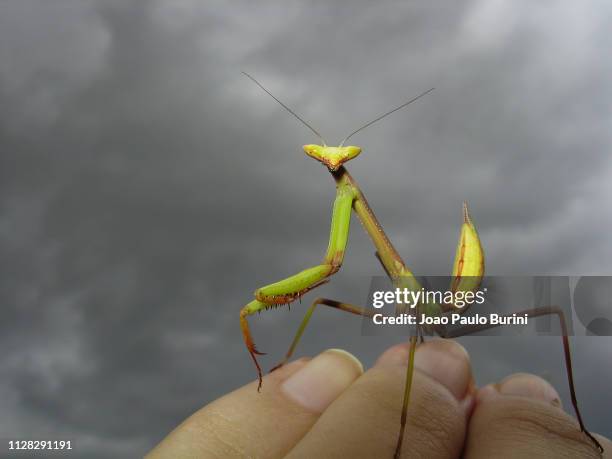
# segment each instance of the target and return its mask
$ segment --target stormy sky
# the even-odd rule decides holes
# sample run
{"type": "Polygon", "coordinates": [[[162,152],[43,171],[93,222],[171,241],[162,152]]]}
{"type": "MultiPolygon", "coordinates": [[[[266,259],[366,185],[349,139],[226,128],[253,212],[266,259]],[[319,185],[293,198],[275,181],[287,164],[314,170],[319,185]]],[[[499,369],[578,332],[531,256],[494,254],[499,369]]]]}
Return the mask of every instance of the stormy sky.
{"type": "MultiPolygon", "coordinates": [[[[0,437],[73,439],[81,457],[101,458],[141,456],[192,411],[256,376],[239,334],[238,313],[256,288],[318,263],[326,247],[334,185],[325,168],[302,153],[301,146],[318,139],[239,72],[249,71],[334,143],[368,120],[433,86],[435,92],[350,139],[364,150],[349,166],[395,245],[413,270],[423,274],[449,274],[461,218],[461,202],[468,200],[485,248],[488,274],[612,275],[612,218],[609,202],[612,191],[612,59],[612,8],[608,2],[517,2],[498,0],[459,2],[352,2],[343,6],[311,1],[266,2],[174,1],[2,0],[0,8],[0,437]]],[[[470,352],[479,384],[519,371],[531,371],[552,381],[570,408],[559,337],[461,339],[470,352]]],[[[572,340],[578,395],[585,420],[592,430],[612,436],[610,401],[612,337],[581,337],[572,340]]],[[[298,352],[304,356],[331,347],[345,347],[368,364],[394,340],[362,336],[360,320],[323,309],[317,312],[298,352]]],[[[356,303],[365,301],[371,276],[382,274],[369,240],[354,218],[344,269],[319,294],[356,303]]],[[[285,351],[306,305],[256,315],[251,325],[259,348],[271,354],[262,361],[269,368],[285,351]]]]}

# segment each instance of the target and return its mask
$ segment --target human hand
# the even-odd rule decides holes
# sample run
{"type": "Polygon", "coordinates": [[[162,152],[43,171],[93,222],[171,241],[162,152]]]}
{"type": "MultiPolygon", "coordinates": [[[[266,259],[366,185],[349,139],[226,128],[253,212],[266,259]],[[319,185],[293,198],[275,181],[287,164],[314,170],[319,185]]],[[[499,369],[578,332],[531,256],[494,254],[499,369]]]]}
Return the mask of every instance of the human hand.
{"type": "MultiPolygon", "coordinates": [[[[405,343],[385,351],[373,367],[365,372],[357,359],[344,351],[328,350],[312,359],[299,359],[264,377],[261,393],[257,392],[257,382],[250,383],[205,406],[182,423],[147,455],[147,459],[245,457],[278,458],[346,457],[392,458],[397,440],[408,349],[405,343]]],[[[446,459],[463,457],[467,459],[540,457],[549,458],[601,457],[594,445],[580,430],[575,420],[561,409],[559,395],[551,385],[539,377],[523,374],[513,375],[496,384],[477,389],[474,383],[467,352],[456,342],[448,340],[432,340],[416,348],[415,370],[402,453],[402,457],[421,457],[446,459]]],[[[603,458],[612,458],[612,442],[598,435],[605,450],[603,458]]]]}

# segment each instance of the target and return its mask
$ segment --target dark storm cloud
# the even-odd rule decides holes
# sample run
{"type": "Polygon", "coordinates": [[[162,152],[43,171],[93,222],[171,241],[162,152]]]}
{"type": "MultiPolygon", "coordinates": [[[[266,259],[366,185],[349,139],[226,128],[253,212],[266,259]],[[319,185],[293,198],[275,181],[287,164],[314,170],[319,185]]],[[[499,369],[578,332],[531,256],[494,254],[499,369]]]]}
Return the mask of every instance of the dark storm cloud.
{"type": "MultiPolygon", "coordinates": [[[[350,167],[401,253],[417,272],[448,273],[460,220],[461,200],[469,200],[486,249],[490,274],[610,274],[610,176],[610,61],[601,55],[610,45],[610,10],[566,2],[553,10],[507,2],[435,5],[352,4],[353,9],[308,2],[260,5],[199,2],[10,1],[0,4],[0,232],[1,280],[0,431],[13,436],[49,435],[75,439],[89,458],[140,455],[183,418],[208,401],[254,376],[237,327],[237,313],[256,287],[318,262],[326,242],[334,186],[324,169],[302,154],[299,146],[317,140],[239,72],[247,69],[334,142],[367,120],[433,85],[434,94],[351,139],[365,150],[350,167]]],[[[559,342],[549,339],[484,341],[479,338],[466,340],[482,383],[520,369],[543,374],[565,391],[559,342]]],[[[321,311],[307,334],[302,351],[311,354],[327,346],[345,346],[370,363],[389,342],[360,336],[360,321],[321,311]]],[[[380,273],[367,238],[354,223],[344,269],[324,294],[360,304],[368,291],[368,275],[380,273]]],[[[588,376],[603,361],[610,361],[610,339],[577,339],[574,352],[579,392],[604,394],[612,375],[588,376]]],[[[254,318],[254,331],[260,347],[280,357],[301,316],[300,307],[254,318]]],[[[610,434],[610,419],[600,402],[582,396],[583,413],[594,430],[610,434]]]]}

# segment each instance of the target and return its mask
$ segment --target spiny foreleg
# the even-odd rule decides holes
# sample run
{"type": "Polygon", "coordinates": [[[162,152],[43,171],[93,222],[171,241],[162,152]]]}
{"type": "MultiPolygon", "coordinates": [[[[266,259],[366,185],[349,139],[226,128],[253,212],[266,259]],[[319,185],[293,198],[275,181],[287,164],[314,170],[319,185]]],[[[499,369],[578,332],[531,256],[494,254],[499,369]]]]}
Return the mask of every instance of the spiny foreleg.
{"type": "Polygon", "coordinates": [[[341,267],[348,239],[352,204],[355,195],[353,189],[347,184],[338,184],[333,209],[329,245],[323,261],[320,265],[309,268],[278,282],[260,288],[255,291],[255,300],[247,304],[240,312],[240,322],[245,344],[257,369],[260,389],[262,382],[262,371],[255,355],[263,355],[256,348],[248,326],[247,317],[255,313],[285,304],[289,304],[311,290],[328,281],[329,277],[337,272],[341,267]]]}

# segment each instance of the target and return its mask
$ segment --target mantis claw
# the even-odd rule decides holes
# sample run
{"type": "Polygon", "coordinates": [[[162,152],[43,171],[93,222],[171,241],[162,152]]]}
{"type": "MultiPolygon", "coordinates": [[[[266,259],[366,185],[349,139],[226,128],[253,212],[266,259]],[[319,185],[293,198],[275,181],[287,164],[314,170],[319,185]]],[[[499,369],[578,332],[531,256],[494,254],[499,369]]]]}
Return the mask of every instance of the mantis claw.
{"type": "Polygon", "coordinates": [[[265,355],[265,353],[258,351],[251,335],[247,320],[247,316],[265,309],[270,306],[255,300],[245,306],[240,313],[240,319],[241,327],[245,344],[256,367],[258,375],[258,392],[260,391],[262,384],[262,371],[258,361],[255,355],[265,355]]]}
{"type": "Polygon", "coordinates": [[[279,369],[286,364],[286,360],[284,360],[282,361],[273,367],[269,370],[269,373],[271,373],[279,369]]]}
{"type": "Polygon", "coordinates": [[[600,443],[590,432],[585,429],[582,429],[582,432],[588,437],[591,442],[598,450],[600,454],[603,454],[604,450],[603,446],[600,443]]]}
{"type": "Polygon", "coordinates": [[[260,392],[262,385],[262,371],[260,366],[255,355],[255,354],[262,355],[262,353],[260,353],[255,350],[251,351],[250,349],[249,352],[254,363],[256,367],[258,375],[258,386],[257,391],[260,392]]]}
{"type": "Polygon", "coordinates": [[[253,354],[258,355],[267,355],[267,353],[258,351],[254,346],[253,349],[251,351],[253,354]]]}

